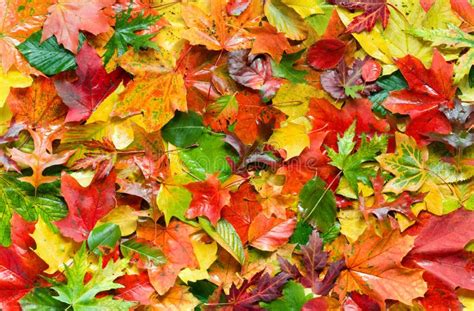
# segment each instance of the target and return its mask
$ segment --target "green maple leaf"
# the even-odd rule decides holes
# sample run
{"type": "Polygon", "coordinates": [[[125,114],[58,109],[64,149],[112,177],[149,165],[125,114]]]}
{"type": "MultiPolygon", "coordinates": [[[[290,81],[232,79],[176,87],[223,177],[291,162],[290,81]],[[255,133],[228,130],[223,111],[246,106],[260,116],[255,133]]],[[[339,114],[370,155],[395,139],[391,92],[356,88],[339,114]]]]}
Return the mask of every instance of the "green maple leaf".
{"type": "Polygon", "coordinates": [[[293,67],[295,62],[299,60],[304,50],[293,54],[285,54],[279,64],[272,60],[271,63],[274,77],[284,78],[288,80],[293,83],[306,83],[305,77],[308,73],[308,71],[302,70],[298,70],[293,67]]]}
{"type": "Polygon", "coordinates": [[[364,162],[374,161],[376,156],[386,150],[387,146],[387,135],[374,135],[369,141],[364,133],[361,136],[361,142],[357,151],[353,153],[354,148],[356,144],[354,140],[355,136],[355,127],[356,123],[354,122],[346,131],[342,137],[338,136],[338,148],[339,152],[327,147],[328,154],[331,160],[330,164],[340,169],[351,187],[357,194],[358,190],[357,182],[360,181],[369,185],[369,178],[374,176],[374,172],[370,169],[363,166],[364,162]]]}
{"type": "Polygon", "coordinates": [[[156,35],[156,33],[144,34],[137,34],[136,32],[147,29],[158,21],[162,17],[151,15],[145,16],[141,13],[133,19],[131,19],[131,7],[128,10],[117,13],[115,27],[115,32],[105,46],[106,50],[104,57],[104,63],[107,64],[117,50],[117,56],[123,55],[128,49],[129,44],[136,50],[144,48],[151,48],[158,49],[158,46],[153,42],[149,40],[156,35]]]}
{"type": "Polygon", "coordinates": [[[25,221],[37,221],[39,216],[44,220],[53,231],[58,232],[52,221],[59,220],[67,215],[67,208],[63,201],[59,198],[59,182],[41,185],[36,191],[29,183],[22,182],[18,179],[20,176],[14,173],[0,173],[0,245],[7,247],[11,244],[10,224],[13,213],[18,213],[25,221]]]}
{"type": "MultiPolygon", "coordinates": [[[[110,295],[96,299],[96,295],[101,292],[123,287],[124,286],[113,281],[124,274],[124,270],[128,264],[128,259],[121,259],[115,262],[109,261],[105,267],[94,272],[90,280],[84,284],[84,279],[89,266],[87,250],[84,243],[74,257],[72,267],[65,267],[65,275],[67,279],[67,283],[61,283],[52,287],[59,295],[53,297],[57,300],[70,305],[74,311],[97,310],[119,310],[128,311],[134,303],[114,298],[110,295]]],[[[102,267],[102,259],[100,259],[97,267],[102,267]]]]}
{"type": "Polygon", "coordinates": [[[411,29],[409,33],[426,41],[430,41],[432,46],[445,46],[451,48],[459,48],[457,49],[469,48],[469,50],[461,56],[457,60],[454,72],[455,72],[454,83],[459,83],[469,72],[471,67],[474,62],[474,36],[465,32],[458,27],[452,24],[448,24],[446,29],[411,29]]]}
{"type": "Polygon", "coordinates": [[[311,294],[305,294],[304,287],[300,284],[293,281],[289,281],[285,286],[283,290],[283,296],[278,299],[273,301],[269,303],[261,303],[260,306],[267,310],[278,311],[297,311],[301,310],[304,304],[314,296],[311,294]]]}

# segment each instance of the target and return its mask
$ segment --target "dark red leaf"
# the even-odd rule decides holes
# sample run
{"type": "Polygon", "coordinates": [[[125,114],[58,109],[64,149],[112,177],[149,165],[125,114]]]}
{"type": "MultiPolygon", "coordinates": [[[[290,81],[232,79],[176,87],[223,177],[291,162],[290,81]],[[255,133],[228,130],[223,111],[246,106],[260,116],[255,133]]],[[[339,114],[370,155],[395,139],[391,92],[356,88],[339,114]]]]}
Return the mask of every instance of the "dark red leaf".
{"type": "Polygon", "coordinates": [[[124,80],[126,76],[124,70],[118,69],[108,74],[102,64],[102,60],[97,54],[94,48],[85,43],[77,55],[77,59],[78,67],[76,73],[78,78],[75,82],[70,82],[63,79],[59,80],[55,80],[55,86],[64,103],[70,108],[66,117],[66,122],[82,121],[87,120],[92,113],[101,102],[116,89],[117,86],[124,80]]]}
{"type": "Polygon", "coordinates": [[[337,65],[343,58],[346,48],[346,43],[338,39],[323,39],[318,41],[309,48],[307,55],[307,61],[309,65],[318,70],[325,70],[335,68],[337,65]]]}
{"type": "Polygon", "coordinates": [[[331,0],[330,2],[332,3],[350,10],[363,10],[364,12],[356,17],[347,27],[346,32],[353,33],[359,33],[365,30],[370,32],[379,20],[384,28],[387,26],[390,13],[387,4],[387,0],[331,0]]]}

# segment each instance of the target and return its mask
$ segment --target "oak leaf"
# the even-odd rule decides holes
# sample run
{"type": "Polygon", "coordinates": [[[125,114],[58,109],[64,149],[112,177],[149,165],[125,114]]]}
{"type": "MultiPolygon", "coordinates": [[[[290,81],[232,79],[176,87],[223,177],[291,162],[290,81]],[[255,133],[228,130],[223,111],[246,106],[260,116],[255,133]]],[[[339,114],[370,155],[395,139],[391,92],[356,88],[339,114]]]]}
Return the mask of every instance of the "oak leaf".
{"type": "Polygon", "coordinates": [[[54,133],[48,133],[36,131],[29,129],[29,131],[34,143],[34,149],[33,153],[26,153],[15,148],[11,148],[12,159],[18,163],[29,166],[33,171],[32,176],[22,177],[19,179],[29,183],[37,189],[40,184],[49,183],[54,181],[58,178],[55,176],[44,176],[43,171],[47,168],[56,165],[63,164],[74,154],[75,150],[64,151],[58,154],[52,153],[52,141],[54,138],[54,133]]]}

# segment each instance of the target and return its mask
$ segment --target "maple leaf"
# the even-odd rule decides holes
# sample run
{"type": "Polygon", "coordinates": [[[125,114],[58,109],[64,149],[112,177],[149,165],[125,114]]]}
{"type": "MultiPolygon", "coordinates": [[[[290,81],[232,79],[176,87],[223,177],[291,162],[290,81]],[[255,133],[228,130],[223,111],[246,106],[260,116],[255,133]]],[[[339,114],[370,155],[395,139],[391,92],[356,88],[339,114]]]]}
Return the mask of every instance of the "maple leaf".
{"type": "Polygon", "coordinates": [[[194,218],[198,216],[205,216],[210,220],[213,225],[216,225],[218,220],[221,218],[221,211],[224,206],[229,204],[230,198],[229,190],[225,188],[221,187],[219,180],[215,175],[211,175],[203,182],[196,182],[188,184],[185,187],[192,192],[193,197],[189,208],[185,214],[187,218],[194,218]]]}
{"type": "Polygon", "coordinates": [[[236,100],[235,95],[225,95],[220,97],[213,103],[212,103],[206,107],[206,112],[204,118],[205,123],[211,126],[212,129],[216,131],[225,131],[230,124],[234,123],[238,110],[238,104],[236,100]]]}
{"type": "Polygon", "coordinates": [[[293,216],[286,219],[280,219],[273,216],[271,217],[266,217],[262,211],[261,213],[257,215],[249,226],[248,237],[249,244],[256,248],[266,251],[273,251],[285,244],[294,231],[296,224],[296,220],[293,216]]]}
{"type": "Polygon", "coordinates": [[[176,285],[169,290],[165,295],[159,297],[155,296],[152,297],[152,308],[155,310],[168,310],[172,309],[179,310],[179,309],[186,310],[194,310],[201,302],[190,292],[188,287],[180,285],[176,285]]]}
{"type": "Polygon", "coordinates": [[[154,132],[160,129],[169,121],[173,118],[175,110],[183,111],[187,111],[186,90],[182,75],[177,73],[170,72],[160,75],[150,73],[137,77],[131,82],[127,84],[126,88],[119,96],[120,101],[115,104],[111,116],[115,116],[123,118],[136,115],[134,121],[148,132],[154,132]]]}
{"type": "Polygon", "coordinates": [[[115,17],[116,19],[114,29],[114,33],[105,46],[106,51],[104,54],[104,64],[107,64],[115,53],[119,56],[123,55],[128,49],[128,45],[131,45],[135,51],[145,48],[159,49],[155,42],[150,41],[157,33],[136,34],[138,32],[146,30],[160,20],[161,16],[148,15],[144,16],[144,12],[140,12],[137,16],[132,19],[131,17],[132,13],[132,7],[127,8],[129,9],[117,13],[115,17]]]}
{"type": "Polygon", "coordinates": [[[11,91],[9,97],[7,98],[7,102],[13,114],[13,123],[23,123],[33,128],[39,127],[48,128],[56,124],[59,124],[63,122],[68,108],[63,104],[54,87],[53,81],[47,78],[42,77],[38,77],[29,88],[16,88],[11,91]]]}
{"type": "Polygon", "coordinates": [[[19,178],[22,181],[28,182],[36,188],[41,184],[48,183],[55,181],[58,177],[54,176],[44,176],[43,172],[46,168],[56,165],[63,164],[74,154],[75,150],[65,151],[58,154],[52,154],[52,140],[54,140],[54,132],[46,133],[48,132],[41,132],[28,129],[34,143],[34,149],[33,153],[25,153],[15,148],[9,149],[12,155],[12,159],[18,163],[29,166],[33,171],[33,175],[19,178]]]}
{"type": "Polygon", "coordinates": [[[25,295],[34,287],[34,283],[41,272],[47,268],[47,265],[31,250],[22,248],[17,245],[14,245],[8,248],[0,246],[0,273],[2,277],[0,280],[0,308],[8,310],[19,310],[19,306],[17,301],[25,295]]]}
{"type": "Polygon", "coordinates": [[[384,197],[382,192],[384,184],[384,179],[379,173],[376,178],[371,178],[374,192],[374,202],[370,207],[366,206],[364,200],[363,196],[359,196],[359,207],[367,222],[368,218],[368,214],[370,213],[377,217],[378,220],[382,221],[387,217],[389,212],[395,211],[404,215],[410,220],[414,220],[417,217],[412,213],[411,207],[414,203],[423,202],[426,195],[424,192],[413,196],[406,192],[403,192],[399,197],[392,201],[388,202],[384,197]]]}
{"type": "Polygon", "coordinates": [[[420,232],[416,236],[413,248],[405,259],[407,263],[423,269],[429,272],[435,277],[446,283],[450,288],[454,289],[458,287],[474,290],[474,282],[472,266],[474,260],[472,253],[465,251],[464,247],[471,241],[474,235],[474,229],[472,225],[472,211],[459,209],[443,217],[432,216],[421,224],[419,228],[412,229],[420,232]]]}
{"type": "Polygon", "coordinates": [[[380,21],[384,29],[387,26],[390,14],[387,4],[387,0],[358,0],[354,1],[342,0],[331,0],[330,3],[331,3],[350,10],[363,10],[364,12],[356,17],[347,27],[346,32],[353,33],[359,33],[365,30],[369,32],[373,29],[377,21],[380,21]]]}
{"type": "Polygon", "coordinates": [[[410,55],[408,55],[396,61],[397,66],[404,77],[408,84],[408,89],[390,92],[389,97],[383,102],[383,106],[393,113],[407,114],[412,118],[419,116],[427,111],[441,107],[454,108],[453,98],[456,88],[452,85],[453,65],[446,62],[442,55],[436,49],[433,55],[432,64],[430,69],[426,69],[420,60],[410,55]]]}
{"type": "Polygon", "coordinates": [[[246,144],[253,144],[258,139],[266,140],[271,136],[266,133],[273,123],[285,116],[272,106],[267,106],[261,102],[260,96],[251,93],[247,94],[239,93],[235,96],[239,105],[239,109],[236,117],[235,134],[246,144]]]}
{"type": "MultiPolygon", "coordinates": [[[[92,308],[121,310],[126,311],[133,305],[133,303],[118,299],[113,299],[113,296],[107,295],[96,299],[96,295],[102,292],[122,287],[124,286],[113,281],[124,274],[124,270],[128,265],[128,259],[122,259],[115,261],[109,261],[106,266],[94,272],[86,283],[85,279],[89,264],[87,258],[85,242],[74,257],[72,266],[65,268],[66,283],[57,284],[51,288],[57,292],[58,296],[53,296],[54,299],[66,303],[75,310],[84,310],[92,308]]],[[[102,257],[99,261],[99,267],[102,267],[102,257]]]]}
{"type": "Polygon", "coordinates": [[[261,26],[252,28],[250,28],[250,32],[254,35],[255,39],[252,45],[251,52],[253,54],[261,54],[266,53],[270,55],[275,62],[280,62],[283,53],[290,50],[290,46],[287,39],[283,33],[279,32],[271,25],[267,22],[263,22],[261,26]]]}
{"type": "Polygon", "coordinates": [[[415,237],[401,236],[398,230],[385,230],[381,233],[383,237],[378,236],[372,229],[367,229],[354,244],[348,245],[344,254],[347,270],[342,271],[338,279],[336,287],[337,291],[345,296],[347,292],[356,291],[364,293],[378,302],[384,308],[386,299],[398,300],[407,305],[412,305],[412,300],[423,296],[427,289],[427,285],[422,278],[423,271],[407,268],[401,265],[401,261],[405,255],[413,248],[415,237]]]}
{"type": "Polygon", "coordinates": [[[244,183],[239,188],[237,192],[232,192],[231,195],[230,204],[224,206],[222,210],[222,217],[228,221],[235,229],[244,245],[248,240],[248,233],[250,225],[255,218],[262,209],[261,205],[257,200],[257,193],[249,183],[244,183]]]}
{"type": "Polygon", "coordinates": [[[148,273],[150,281],[159,294],[163,295],[173,286],[180,271],[183,267],[197,268],[198,263],[193,251],[190,235],[196,231],[193,227],[173,219],[168,226],[164,227],[149,221],[141,224],[137,230],[137,237],[151,241],[162,250],[166,257],[167,263],[161,266],[154,266],[148,269],[148,273]]]}
{"type": "Polygon", "coordinates": [[[396,153],[392,153],[379,155],[376,159],[384,170],[388,171],[395,175],[384,187],[384,192],[394,192],[395,194],[399,194],[403,191],[418,191],[425,181],[427,174],[427,166],[425,162],[428,160],[428,150],[424,147],[418,149],[414,139],[403,134],[396,132],[395,136],[397,147],[396,153]]]}
{"type": "Polygon", "coordinates": [[[82,187],[76,179],[70,175],[63,173],[61,177],[61,192],[69,208],[69,214],[63,219],[55,223],[63,235],[71,238],[77,242],[86,240],[90,232],[94,227],[98,220],[104,216],[114,208],[116,204],[115,193],[115,183],[116,175],[113,170],[105,179],[101,180],[96,178],[86,187],[82,187]]]}
{"type": "Polygon", "coordinates": [[[66,118],[66,122],[77,122],[87,120],[92,113],[101,102],[110,95],[125,78],[124,73],[120,68],[108,74],[102,65],[101,59],[96,53],[94,48],[85,43],[77,55],[78,66],[76,73],[78,80],[71,82],[64,80],[55,80],[55,85],[59,95],[69,108],[66,118]]]}
{"type": "Polygon", "coordinates": [[[347,65],[343,59],[337,66],[336,69],[325,71],[321,76],[321,84],[324,90],[330,94],[334,99],[358,98],[369,95],[379,89],[378,85],[374,82],[365,82],[362,75],[364,64],[371,59],[367,57],[364,60],[356,59],[351,69],[347,65]]]}
{"type": "Polygon", "coordinates": [[[91,1],[85,0],[59,0],[48,8],[49,14],[44,23],[41,42],[54,35],[59,43],[72,52],[76,54],[79,43],[79,31],[82,30],[89,32],[95,35],[105,32],[110,28],[108,17],[104,13],[103,9],[110,6],[115,2],[112,0],[95,0],[91,1]]]}
{"type": "Polygon", "coordinates": [[[321,70],[325,70],[335,68],[340,62],[343,58],[347,46],[345,42],[338,39],[322,39],[313,44],[308,50],[307,57],[307,61],[309,65],[316,69],[321,70]]]}
{"type": "Polygon", "coordinates": [[[322,280],[320,278],[320,274],[327,265],[329,254],[323,251],[323,241],[319,236],[318,232],[315,229],[310,236],[306,245],[301,247],[301,251],[303,256],[303,273],[301,273],[297,266],[292,264],[287,260],[281,257],[277,258],[283,272],[287,273],[294,279],[299,281],[304,287],[311,288],[314,293],[320,295],[327,295],[332,288],[341,271],[345,268],[343,260],[341,260],[331,263],[326,274],[322,280]]]}
{"type": "Polygon", "coordinates": [[[234,310],[248,310],[254,308],[259,301],[269,301],[273,300],[281,295],[281,289],[290,277],[286,272],[282,272],[272,278],[267,272],[266,274],[263,270],[254,275],[250,280],[245,280],[241,285],[239,289],[233,284],[226,298],[227,298],[228,303],[232,305],[234,310]]]}
{"type": "Polygon", "coordinates": [[[129,301],[138,302],[142,305],[151,305],[151,296],[155,291],[150,282],[147,273],[144,271],[139,274],[135,275],[124,275],[116,279],[115,282],[122,285],[124,287],[116,289],[117,294],[115,298],[121,299],[129,301]]]}
{"type": "Polygon", "coordinates": [[[257,1],[252,0],[247,9],[237,17],[227,15],[225,9],[226,5],[226,1],[222,0],[211,1],[208,14],[193,4],[185,6],[182,13],[182,17],[189,28],[182,33],[182,37],[187,40],[193,45],[205,45],[208,50],[223,50],[231,51],[250,48],[252,44],[251,36],[246,28],[257,25],[261,13],[262,7],[257,1]]]}
{"type": "Polygon", "coordinates": [[[369,169],[365,169],[362,164],[369,161],[374,161],[377,154],[382,153],[387,149],[387,136],[383,135],[374,135],[369,141],[363,133],[361,139],[361,143],[358,149],[355,153],[352,153],[356,144],[354,141],[356,124],[354,122],[338,141],[338,152],[331,148],[327,148],[328,154],[332,161],[329,163],[342,171],[345,177],[354,191],[358,192],[358,187],[357,182],[360,181],[369,184],[369,177],[374,173],[369,169]]]}
{"type": "Polygon", "coordinates": [[[35,75],[41,75],[41,73],[32,67],[30,65],[20,53],[16,46],[22,42],[32,33],[40,29],[42,26],[47,9],[50,3],[49,1],[34,1],[21,0],[17,1],[2,1],[0,8],[0,19],[2,22],[0,25],[0,32],[2,35],[0,38],[0,59],[1,69],[5,74],[13,68],[26,75],[34,74],[35,75]]]}

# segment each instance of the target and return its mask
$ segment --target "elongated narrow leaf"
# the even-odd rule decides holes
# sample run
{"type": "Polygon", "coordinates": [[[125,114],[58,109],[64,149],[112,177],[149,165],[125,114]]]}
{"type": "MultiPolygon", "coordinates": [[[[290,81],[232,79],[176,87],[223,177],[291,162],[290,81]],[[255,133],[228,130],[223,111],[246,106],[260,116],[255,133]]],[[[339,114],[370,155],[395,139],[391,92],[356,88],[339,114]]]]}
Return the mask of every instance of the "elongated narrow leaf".
{"type": "Polygon", "coordinates": [[[307,182],[300,193],[300,202],[303,209],[303,219],[308,221],[317,227],[320,231],[325,232],[329,230],[334,224],[336,220],[336,203],[334,195],[332,191],[326,188],[325,182],[318,177],[317,177],[307,182]]]}
{"type": "Polygon", "coordinates": [[[137,239],[133,239],[125,242],[121,244],[121,250],[125,257],[133,253],[138,254],[141,258],[154,263],[155,264],[162,264],[166,263],[166,259],[161,250],[143,241],[135,240],[137,239]]]}
{"type": "Polygon", "coordinates": [[[91,232],[89,236],[87,241],[89,250],[97,254],[101,253],[98,247],[103,246],[107,246],[113,248],[119,239],[120,239],[121,235],[120,229],[118,225],[111,223],[107,223],[94,228],[91,232]]]}
{"type": "MultiPolygon", "coordinates": [[[[42,33],[40,31],[33,34],[25,41],[16,48],[23,54],[30,64],[37,69],[47,75],[53,75],[68,70],[75,69],[77,65],[76,63],[74,54],[59,45],[55,37],[53,36],[41,43],[40,42],[42,33]]],[[[80,40],[80,46],[85,39],[85,38],[81,33],[80,40]]]]}
{"type": "Polygon", "coordinates": [[[200,217],[199,222],[204,231],[212,237],[215,241],[235,258],[241,264],[245,261],[243,246],[240,238],[234,228],[230,223],[223,219],[219,220],[216,227],[213,227],[211,223],[207,219],[200,217]]]}

